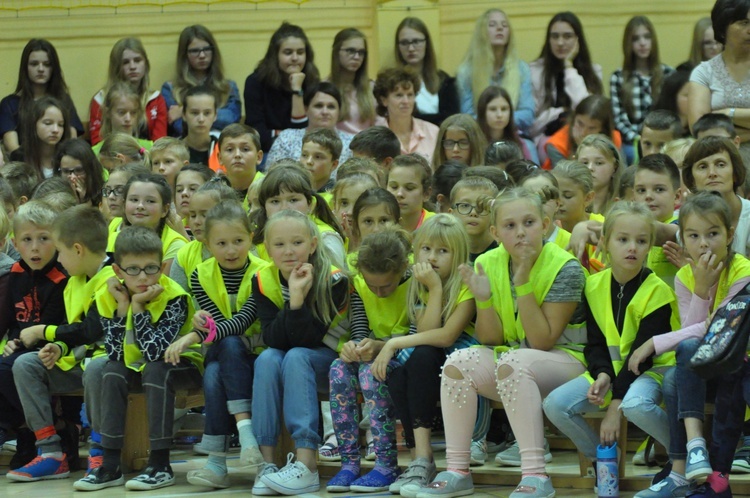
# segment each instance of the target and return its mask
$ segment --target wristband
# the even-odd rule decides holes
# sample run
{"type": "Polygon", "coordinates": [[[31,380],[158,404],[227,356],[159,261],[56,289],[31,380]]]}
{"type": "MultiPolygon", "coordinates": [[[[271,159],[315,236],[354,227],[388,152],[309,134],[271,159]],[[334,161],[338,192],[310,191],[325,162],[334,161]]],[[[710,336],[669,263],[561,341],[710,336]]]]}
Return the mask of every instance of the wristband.
{"type": "Polygon", "coordinates": [[[476,308],[479,309],[488,309],[492,307],[493,306],[491,297],[490,299],[482,301],[478,300],[475,300],[476,308]]]}
{"type": "Polygon", "coordinates": [[[733,107],[729,109],[729,116],[730,120],[734,121],[735,114],[736,110],[737,109],[733,107]]]}
{"type": "Polygon", "coordinates": [[[526,283],[515,287],[516,297],[521,297],[533,293],[533,287],[530,281],[526,283]]]}
{"type": "Polygon", "coordinates": [[[216,338],[217,332],[216,326],[215,322],[212,317],[206,317],[205,319],[207,328],[209,329],[209,333],[203,342],[206,343],[213,343],[216,338]]]}

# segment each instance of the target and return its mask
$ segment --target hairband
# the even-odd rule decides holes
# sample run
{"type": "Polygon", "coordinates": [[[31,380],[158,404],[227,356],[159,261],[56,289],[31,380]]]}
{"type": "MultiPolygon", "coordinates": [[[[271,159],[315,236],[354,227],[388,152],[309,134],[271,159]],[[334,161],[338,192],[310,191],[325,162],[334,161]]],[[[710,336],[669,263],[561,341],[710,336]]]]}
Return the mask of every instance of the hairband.
{"type": "Polygon", "coordinates": [[[144,155],[145,151],[145,148],[143,147],[142,146],[139,150],[139,154],[142,155],[144,155]]]}

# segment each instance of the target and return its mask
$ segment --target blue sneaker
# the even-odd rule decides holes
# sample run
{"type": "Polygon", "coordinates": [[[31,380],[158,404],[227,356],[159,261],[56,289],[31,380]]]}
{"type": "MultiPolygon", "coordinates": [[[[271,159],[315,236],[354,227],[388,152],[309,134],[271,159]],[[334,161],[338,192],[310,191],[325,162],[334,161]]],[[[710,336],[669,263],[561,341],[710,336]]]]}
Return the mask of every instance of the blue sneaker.
{"type": "Polygon", "coordinates": [[[667,477],[645,490],[638,492],[633,498],[678,498],[685,497],[692,487],[689,484],[685,485],[678,485],[669,475],[667,477]]]}
{"type": "Polygon", "coordinates": [[[689,451],[686,460],[686,471],[685,475],[688,480],[692,480],[704,478],[710,475],[713,471],[708,458],[708,453],[706,447],[696,447],[689,451]]]}
{"type": "Polygon", "coordinates": [[[326,492],[349,492],[351,484],[359,478],[359,474],[347,469],[342,469],[328,481],[326,488],[326,492]]]}
{"type": "Polygon", "coordinates": [[[22,482],[33,482],[43,480],[59,479],[68,478],[70,473],[66,456],[64,453],[61,459],[49,457],[43,457],[39,455],[26,465],[18,469],[9,471],[6,475],[7,480],[22,482]]]}
{"type": "Polygon", "coordinates": [[[712,489],[711,485],[707,481],[699,486],[694,490],[685,496],[699,498],[732,498],[731,488],[727,487],[725,491],[718,493],[712,489]]]}
{"type": "Polygon", "coordinates": [[[351,483],[350,491],[355,492],[367,493],[387,491],[391,485],[397,480],[399,474],[398,470],[389,470],[387,474],[384,474],[377,470],[373,470],[351,483]]]}

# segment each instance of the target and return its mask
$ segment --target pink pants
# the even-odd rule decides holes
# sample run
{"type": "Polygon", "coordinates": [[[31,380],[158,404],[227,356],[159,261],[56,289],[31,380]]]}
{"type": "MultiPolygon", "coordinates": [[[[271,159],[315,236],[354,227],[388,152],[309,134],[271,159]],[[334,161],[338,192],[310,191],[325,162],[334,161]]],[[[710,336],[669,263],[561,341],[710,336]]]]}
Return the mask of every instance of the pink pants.
{"type": "Polygon", "coordinates": [[[503,354],[496,363],[493,350],[486,348],[470,348],[457,351],[450,355],[445,363],[441,386],[441,404],[446,433],[446,455],[448,467],[452,469],[469,470],[470,448],[473,426],[477,410],[477,394],[496,401],[502,401],[520,449],[523,474],[545,474],[544,449],[544,430],[542,400],[554,389],[583,373],[585,369],[583,364],[564,351],[555,349],[548,351],[529,349],[514,350],[503,354]],[[458,377],[449,367],[457,368],[462,379],[455,379],[448,376],[458,377]]]}

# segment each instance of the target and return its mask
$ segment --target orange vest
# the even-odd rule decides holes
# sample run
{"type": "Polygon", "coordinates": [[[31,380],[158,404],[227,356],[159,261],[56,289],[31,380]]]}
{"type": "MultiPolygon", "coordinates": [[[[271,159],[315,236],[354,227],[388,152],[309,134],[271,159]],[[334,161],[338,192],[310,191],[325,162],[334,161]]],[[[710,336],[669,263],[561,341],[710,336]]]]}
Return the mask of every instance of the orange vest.
{"type": "MultiPolygon", "coordinates": [[[[576,152],[570,150],[570,125],[566,125],[551,136],[546,143],[546,146],[553,146],[566,158],[570,158],[576,152]]],[[[622,140],[620,132],[616,130],[613,130],[611,138],[615,146],[620,150],[622,146],[622,140]]],[[[542,167],[547,170],[553,169],[551,161],[548,157],[543,164],[542,167]]]]}

